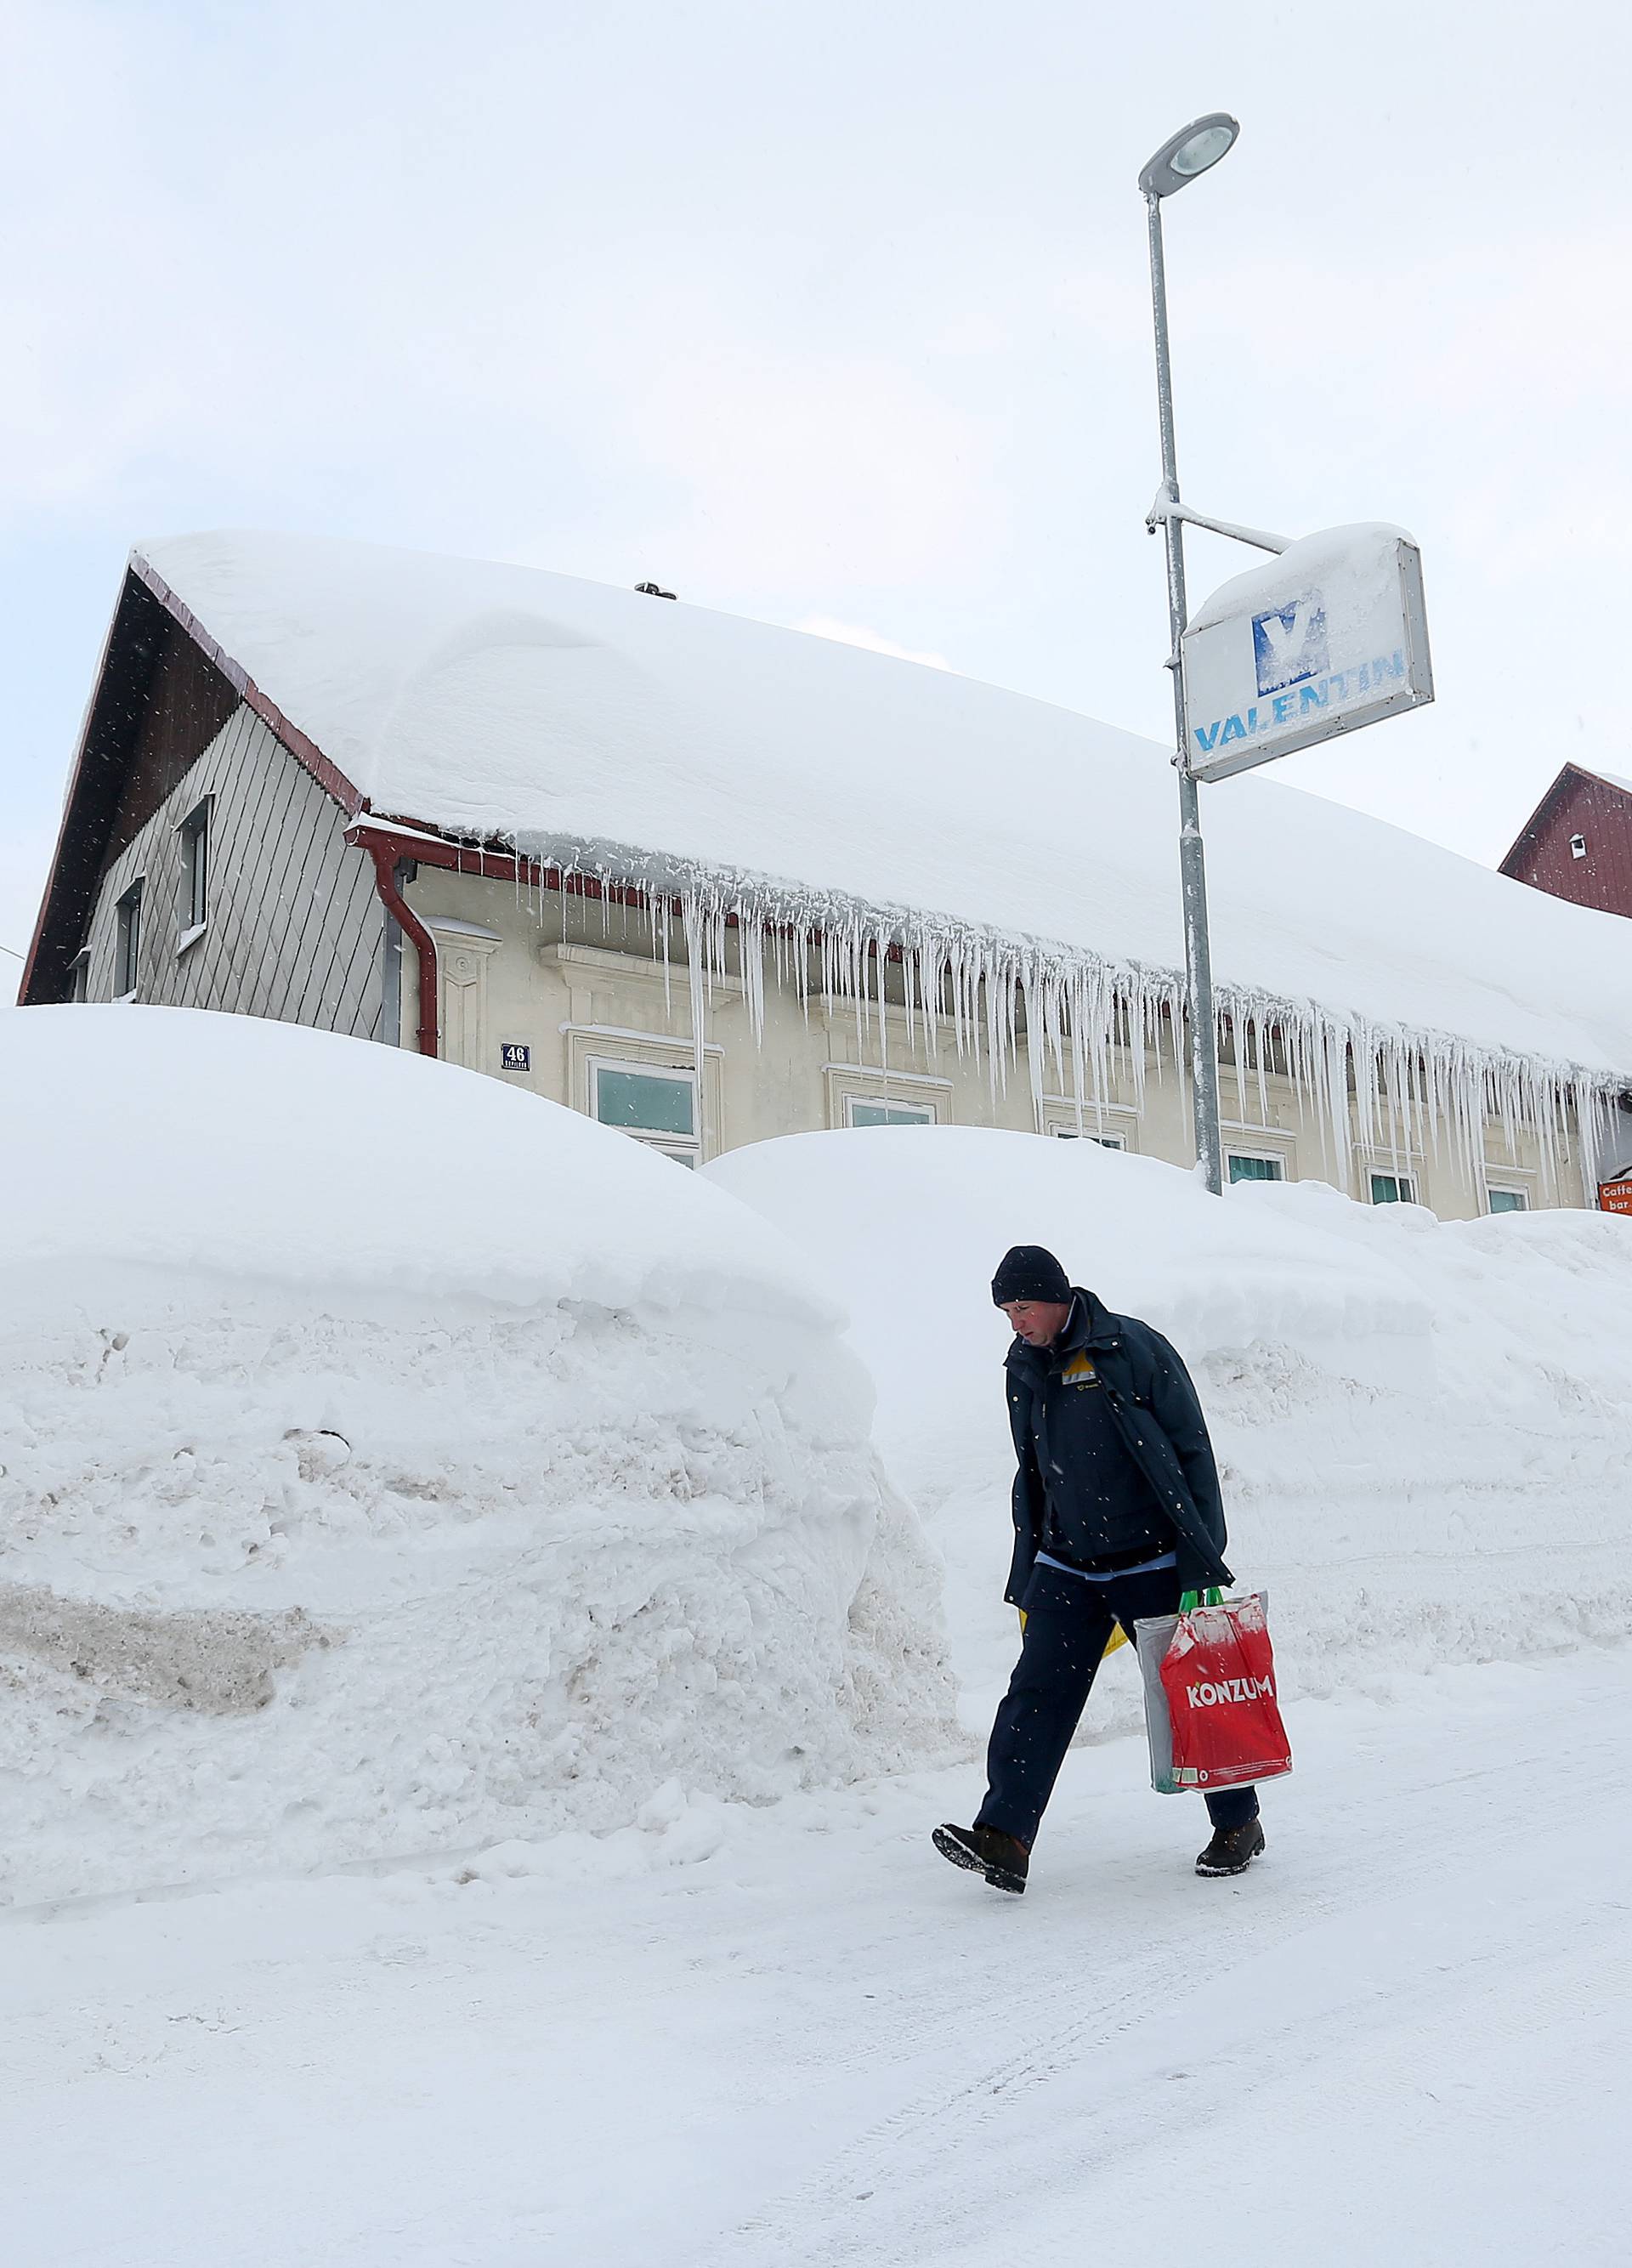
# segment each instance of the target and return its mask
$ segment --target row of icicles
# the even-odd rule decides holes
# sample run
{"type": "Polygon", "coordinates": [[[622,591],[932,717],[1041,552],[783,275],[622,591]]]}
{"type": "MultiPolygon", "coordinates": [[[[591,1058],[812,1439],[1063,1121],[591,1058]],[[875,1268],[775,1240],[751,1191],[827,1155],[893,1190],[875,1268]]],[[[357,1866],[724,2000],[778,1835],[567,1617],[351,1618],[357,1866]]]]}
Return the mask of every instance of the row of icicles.
{"type": "MultiPolygon", "coordinates": [[[[854,1012],[859,1047],[887,1074],[892,1018],[883,1013],[886,971],[899,970],[901,997],[887,1004],[903,1024],[907,1049],[937,1061],[944,1045],[984,1066],[995,1096],[1024,1059],[1039,1128],[1047,1094],[1075,1105],[1083,1130],[1095,1130],[1112,1094],[1114,1056],[1142,1113],[1148,1066],[1187,1079],[1182,977],[930,916],[869,909],[854,901],[666,866],[645,858],[639,902],[655,959],[670,967],[670,912],[680,915],[694,1033],[700,1035],[718,979],[739,982],[756,1043],[763,1037],[767,970],[803,1005],[854,1012]]],[[[1614,1122],[1621,1083],[1609,1075],[1481,1047],[1448,1034],[1418,1032],[1222,984],[1215,986],[1222,1089],[1226,1107],[1232,1087],[1240,1123],[1272,1127],[1268,1078],[1283,1075],[1320,1141],[1324,1177],[1351,1189],[1355,1145],[1380,1159],[1453,1156],[1475,1178],[1486,1162],[1486,1124],[1494,1120],[1513,1157],[1520,1134],[1533,1136],[1548,1194],[1556,1193],[1573,1118],[1587,1156],[1594,1156],[1614,1122]]],[[[548,862],[564,877],[597,885],[609,934],[614,890],[626,894],[636,859],[562,861],[557,849],[548,862]]],[[[547,893],[518,880],[518,888],[542,917],[547,893]]]]}

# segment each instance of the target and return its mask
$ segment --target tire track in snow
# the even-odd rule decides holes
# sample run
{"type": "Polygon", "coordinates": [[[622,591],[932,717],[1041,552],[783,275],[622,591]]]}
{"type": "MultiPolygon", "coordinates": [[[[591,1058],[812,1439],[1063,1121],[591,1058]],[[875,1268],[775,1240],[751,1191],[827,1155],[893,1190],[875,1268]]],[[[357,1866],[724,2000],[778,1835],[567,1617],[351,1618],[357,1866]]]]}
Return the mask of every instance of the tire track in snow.
{"type": "MultiPolygon", "coordinates": [[[[1278,2015],[1259,2010],[1246,2040],[1179,2050],[1179,2061],[1115,2087],[1114,2091],[1052,2108],[1047,2130],[1018,2131],[995,2167],[991,2151],[982,2154],[982,2211],[934,2178],[935,2166],[915,2168],[905,2188],[889,2196],[883,2224],[866,2228],[864,2256],[871,2268],[930,2268],[954,2249],[974,2248],[1004,2214],[1063,2176],[1077,2194],[1136,2152],[1181,2163],[1185,2144],[1247,2100],[1293,2096],[1304,2075],[1357,2060],[1364,2075],[1375,2036],[1399,2029],[1415,2037],[1432,2031],[1437,2014],[1451,2012],[1466,2035],[1491,2004],[1489,1974],[1503,1978],[1493,2029],[1513,2025],[1508,1979],[1517,1973],[1526,1978],[1526,2018],[1535,2029],[1560,2018],[1551,1971],[1598,1968],[1601,1914],[1584,1909],[1576,1918],[1572,1943],[1561,1946],[1549,1939],[1538,1962],[1535,1925],[1527,1915],[1477,1941],[1416,1951],[1386,1993],[1364,1977],[1351,1979],[1315,2010],[1301,2006],[1278,2015]],[[1176,2094],[1171,2081],[1190,2082],[1176,2094]]],[[[1332,2113],[1329,2082],[1303,2098],[1303,2118],[1315,2141],[1332,2113]]],[[[796,2259],[827,2262],[857,2257],[855,2219],[838,2243],[796,2259]]],[[[967,2151],[1006,2106],[993,2105],[986,2117],[967,2125],[955,2146],[967,2151]]],[[[1616,1977],[1632,1971],[1632,1957],[1623,1956],[1613,1967],[1616,1977]]],[[[1403,2049],[1381,2058],[1393,2073],[1403,2049]]],[[[1038,2072],[1039,2083],[1060,2073],[1038,2072]]]]}
{"type": "MultiPolygon", "coordinates": [[[[926,2257],[923,2243],[934,2226],[947,2230],[946,2215],[912,2205],[909,2230],[900,2232],[893,2195],[904,2171],[916,2198],[933,2188],[932,2174],[968,2154],[982,2131],[1079,2064],[1140,2029],[1174,1992],[1175,1970],[1195,1948],[1173,1933],[1154,1943],[1139,1939],[1135,1959],[1109,1946],[1119,1984],[1111,1998],[961,2079],[932,2087],[867,2127],[767,2207],[741,2221],[705,2255],[718,2268],[849,2268],[864,2257],[871,2268],[902,2268],[926,2257]]],[[[1334,1920],[1408,1897],[1425,1883],[1464,1869],[1510,1815],[1511,1789],[1520,1783],[1540,1792],[1526,1815],[1529,1830],[1541,1835],[1583,1815],[1583,1804],[1602,1784],[1602,1764],[1567,1740],[1502,1763],[1445,1771],[1440,1742],[1417,1741],[1400,1753],[1399,1770],[1422,1771],[1415,1784],[1370,1789],[1364,1810],[1389,1813],[1389,1833],[1364,1837],[1369,1856],[1357,1866],[1347,1860],[1342,1881],[1290,1889],[1277,1881],[1275,1847],[1231,1900],[1231,1931],[1223,1965],[1231,1970],[1334,1920]],[[1500,1804],[1456,1803],[1484,1784],[1500,1804]]],[[[1047,1954],[1029,1942],[1018,1973],[1011,1960],[989,1976],[985,1987],[925,2026],[922,2014],[866,2044],[870,2057],[917,2053],[937,2036],[952,2059],[985,2029],[1012,2022],[1015,2006],[1072,1996],[1083,1984],[1084,1952],[1047,1954]]],[[[1364,1834],[1365,1811],[1343,1818],[1341,1800],[1327,1800],[1340,1830],[1364,1834]]],[[[1325,1816],[1305,1820],[1298,1849],[1314,1848],[1325,1816]]],[[[1584,1696],[1559,1714],[1592,1716],[1592,1700],[1584,1696]]],[[[956,2169],[942,2188],[959,2187],[956,2169]]],[[[1223,1886],[1195,1885],[1203,1895],[1223,1886]]],[[[1187,1916],[1201,1910],[1187,1897],[1187,1916]]]]}

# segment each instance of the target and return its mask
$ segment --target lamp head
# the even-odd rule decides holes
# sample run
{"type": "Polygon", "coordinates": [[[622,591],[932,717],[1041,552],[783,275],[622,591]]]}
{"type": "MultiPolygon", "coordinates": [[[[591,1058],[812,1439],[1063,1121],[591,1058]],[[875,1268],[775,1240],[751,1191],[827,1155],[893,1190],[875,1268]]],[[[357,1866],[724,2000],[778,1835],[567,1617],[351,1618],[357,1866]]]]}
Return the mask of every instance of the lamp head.
{"type": "Polygon", "coordinates": [[[1239,133],[1239,122],[1225,113],[1207,114],[1173,135],[1150,158],[1139,174],[1139,188],[1148,196],[1163,197],[1172,195],[1217,163],[1232,147],[1239,133]]]}

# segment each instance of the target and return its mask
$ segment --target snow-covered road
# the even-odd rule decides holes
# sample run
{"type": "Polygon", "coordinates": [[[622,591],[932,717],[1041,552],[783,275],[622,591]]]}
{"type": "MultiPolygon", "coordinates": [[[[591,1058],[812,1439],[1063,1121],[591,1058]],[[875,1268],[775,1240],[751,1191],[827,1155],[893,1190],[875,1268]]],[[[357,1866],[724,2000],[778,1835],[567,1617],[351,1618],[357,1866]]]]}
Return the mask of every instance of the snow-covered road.
{"type": "Polygon", "coordinates": [[[1411,2268],[1624,2263],[1632,2249],[1627,2035],[1632,2021],[1632,1817],[1623,1792],[1632,1652],[1399,1679],[1383,1697],[1304,1705],[1292,1724],[1299,1774],[1265,1795],[1269,1855],[1237,1884],[1195,1880],[1201,1807],[1145,1792],[1141,1747],[1123,1739],[1074,1753],[1024,1901],[1004,1900],[934,1857],[928,1826],[973,1807],[975,1768],[766,1809],[658,1804],[646,1830],[507,1848],[472,1859],[11,1918],[0,1927],[8,2263],[26,2268],[959,2268],[993,2257],[1063,2268],[1107,2248],[1157,2268],[1411,2268]]]}

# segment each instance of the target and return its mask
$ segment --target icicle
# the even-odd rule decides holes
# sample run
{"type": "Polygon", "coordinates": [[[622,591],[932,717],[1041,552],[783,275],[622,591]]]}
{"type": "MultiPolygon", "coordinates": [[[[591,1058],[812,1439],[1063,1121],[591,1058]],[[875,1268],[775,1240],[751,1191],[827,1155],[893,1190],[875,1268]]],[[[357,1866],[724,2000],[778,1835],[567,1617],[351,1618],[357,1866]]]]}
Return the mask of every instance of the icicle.
{"type": "MultiPolygon", "coordinates": [[[[900,961],[908,1052],[937,1064],[945,1040],[1001,1094],[1023,1041],[1034,1120],[1044,1126],[1048,1086],[1068,1087],[1078,1128],[1102,1129],[1117,1077],[1125,1076],[1136,1111],[1143,1115],[1150,1071],[1161,1086],[1172,1076],[1187,1102],[1189,1067],[1180,975],[921,914],[864,906],[856,901],[597,845],[541,839],[516,846],[540,871],[534,910],[542,925],[548,902],[541,872],[553,866],[568,887],[568,908],[585,895],[599,895],[602,936],[611,938],[613,894],[619,893],[621,934],[643,924],[664,974],[665,1007],[672,1011],[671,905],[685,945],[693,1035],[701,1073],[707,1011],[734,957],[754,1043],[765,1036],[767,956],[778,990],[793,986],[808,1024],[813,991],[830,1019],[842,1003],[856,1016],[858,1053],[865,1057],[877,993],[881,1059],[889,1066],[887,979],[892,954],[900,961]]],[[[1496,1128],[1511,1158],[1532,1138],[1544,1188],[1561,1189],[1573,1121],[1584,1177],[1609,1135],[1622,1081],[1609,1074],[1485,1049],[1452,1035],[1376,1025],[1364,1017],[1221,983],[1216,990],[1219,1038],[1234,1049],[1236,1108],[1246,1122],[1250,1058],[1260,1124],[1271,1123],[1269,1077],[1290,1082],[1303,1131],[1318,1131],[1323,1175],[1349,1188],[1356,1149],[1403,1160],[1449,1156],[1474,1181],[1485,1170],[1488,1125],[1496,1128]]]]}

